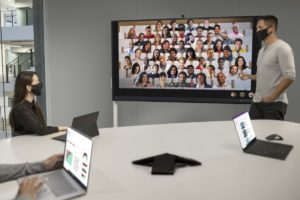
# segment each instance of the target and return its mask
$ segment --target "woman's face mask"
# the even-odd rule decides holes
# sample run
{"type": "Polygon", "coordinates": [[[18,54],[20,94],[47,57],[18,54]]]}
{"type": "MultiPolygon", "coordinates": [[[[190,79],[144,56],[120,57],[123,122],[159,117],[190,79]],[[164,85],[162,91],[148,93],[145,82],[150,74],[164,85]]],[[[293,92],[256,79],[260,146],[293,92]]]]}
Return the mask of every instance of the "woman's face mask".
{"type": "Polygon", "coordinates": [[[40,82],[40,83],[33,85],[31,85],[32,89],[31,88],[31,92],[37,96],[40,96],[41,94],[42,89],[43,85],[44,84],[40,82]]]}

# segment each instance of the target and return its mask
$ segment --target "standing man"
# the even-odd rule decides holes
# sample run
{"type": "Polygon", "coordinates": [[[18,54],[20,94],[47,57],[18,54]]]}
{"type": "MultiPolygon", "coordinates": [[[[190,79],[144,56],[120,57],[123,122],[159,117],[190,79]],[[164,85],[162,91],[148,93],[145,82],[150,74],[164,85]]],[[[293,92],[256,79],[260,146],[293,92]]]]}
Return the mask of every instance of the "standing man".
{"type": "Polygon", "coordinates": [[[295,68],[294,55],[290,45],[278,38],[276,33],[278,25],[278,19],[274,16],[263,16],[258,19],[256,29],[257,27],[257,35],[260,40],[264,42],[265,45],[259,51],[257,62],[257,75],[244,75],[253,80],[256,80],[256,91],[250,109],[250,115],[251,119],[273,119],[284,120],[284,116],[286,112],[288,101],[286,90],[292,84],[295,79],[296,73],[295,68]]]}

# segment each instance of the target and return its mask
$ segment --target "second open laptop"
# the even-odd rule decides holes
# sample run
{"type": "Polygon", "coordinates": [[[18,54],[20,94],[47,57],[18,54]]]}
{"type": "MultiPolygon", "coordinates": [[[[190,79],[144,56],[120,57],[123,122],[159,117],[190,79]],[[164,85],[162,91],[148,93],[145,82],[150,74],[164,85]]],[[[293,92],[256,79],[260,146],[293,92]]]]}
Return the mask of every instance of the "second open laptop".
{"type": "MultiPolygon", "coordinates": [[[[83,132],[90,137],[94,137],[98,135],[99,135],[97,123],[98,115],[99,115],[99,111],[91,113],[79,116],[73,118],[72,125],[72,127],[82,132],[83,132]]],[[[66,134],[62,134],[64,135],[57,136],[52,138],[52,139],[62,141],[66,141],[66,134]]]]}
{"type": "MultiPolygon", "coordinates": [[[[63,168],[53,171],[42,173],[38,175],[47,179],[37,196],[36,200],[63,200],[72,198],[86,194],[88,187],[89,177],[91,165],[92,145],[92,141],[89,137],[75,129],[68,128],[67,138],[66,139],[64,157],[63,164],[63,168]]],[[[22,178],[17,181],[21,182],[22,178]]]]}
{"type": "Polygon", "coordinates": [[[291,145],[284,144],[272,142],[264,141],[256,139],[256,137],[251,121],[250,117],[248,112],[244,112],[233,118],[233,119],[238,135],[242,148],[245,153],[253,154],[277,159],[285,160],[291,150],[293,146],[291,145]]]}

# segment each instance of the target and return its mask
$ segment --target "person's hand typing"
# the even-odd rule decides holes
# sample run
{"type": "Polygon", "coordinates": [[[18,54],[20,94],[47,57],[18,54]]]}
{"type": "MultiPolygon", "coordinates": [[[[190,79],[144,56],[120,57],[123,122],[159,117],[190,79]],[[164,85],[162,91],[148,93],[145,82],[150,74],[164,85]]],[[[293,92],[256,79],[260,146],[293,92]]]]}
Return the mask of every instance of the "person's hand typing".
{"type": "Polygon", "coordinates": [[[25,178],[20,184],[18,194],[19,195],[27,196],[35,200],[37,195],[39,191],[43,185],[45,181],[45,180],[40,177],[36,176],[34,177],[25,178]]]}

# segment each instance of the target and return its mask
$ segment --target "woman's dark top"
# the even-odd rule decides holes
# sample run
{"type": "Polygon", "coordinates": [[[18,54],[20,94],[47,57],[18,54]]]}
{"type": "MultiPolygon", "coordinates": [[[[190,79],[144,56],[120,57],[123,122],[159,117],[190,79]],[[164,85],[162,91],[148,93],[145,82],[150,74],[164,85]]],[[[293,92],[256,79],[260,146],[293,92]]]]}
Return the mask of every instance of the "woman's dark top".
{"type": "Polygon", "coordinates": [[[13,114],[12,112],[15,123],[14,133],[11,135],[16,136],[20,135],[29,134],[46,135],[51,133],[58,132],[58,127],[54,127],[48,126],[45,123],[43,119],[39,119],[36,113],[36,107],[34,103],[31,103],[25,100],[16,105],[13,114]]]}

